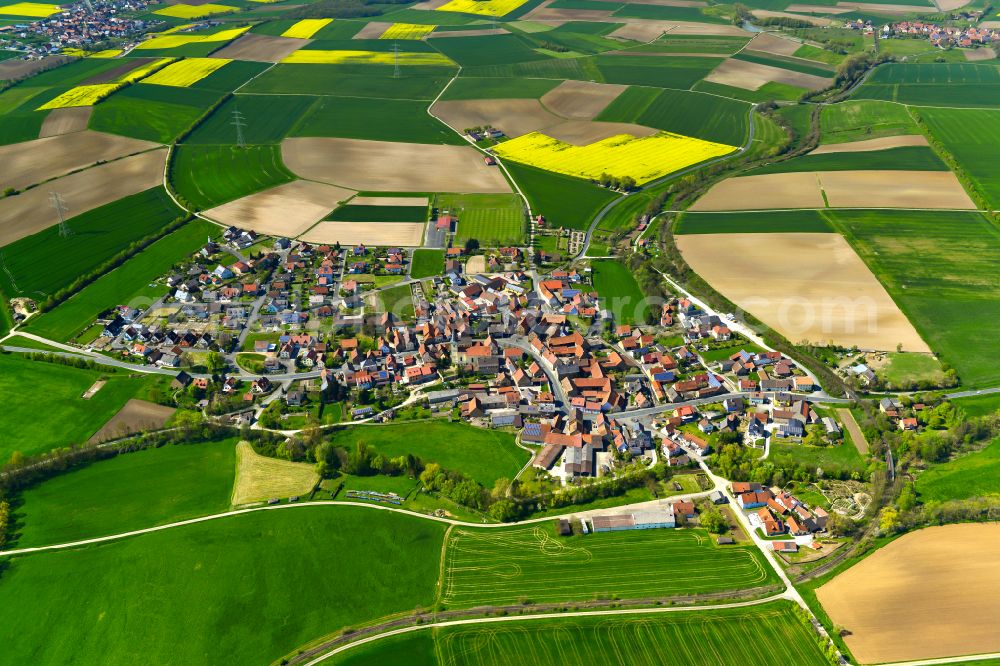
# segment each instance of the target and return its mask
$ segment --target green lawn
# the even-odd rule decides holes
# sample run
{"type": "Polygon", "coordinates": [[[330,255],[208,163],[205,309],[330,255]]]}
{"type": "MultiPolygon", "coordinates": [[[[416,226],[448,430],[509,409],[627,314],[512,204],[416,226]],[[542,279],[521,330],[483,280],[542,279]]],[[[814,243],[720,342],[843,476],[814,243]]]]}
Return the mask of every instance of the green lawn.
{"type": "Polygon", "coordinates": [[[427,102],[419,100],[403,100],[342,97],[323,97],[305,113],[289,135],[304,137],[339,137],[372,140],[417,143],[462,145],[466,142],[452,130],[427,112],[427,102]]]}
{"type": "Polygon", "coordinates": [[[644,296],[631,271],[624,265],[616,261],[606,260],[592,262],[593,284],[599,295],[601,308],[613,312],[617,324],[638,324],[645,323],[649,308],[644,296]]]}
{"type": "Polygon", "coordinates": [[[587,228],[592,220],[603,207],[619,196],[614,193],[583,180],[546,171],[508,161],[505,165],[511,176],[530,202],[532,215],[544,215],[548,227],[555,228],[559,227],[582,230],[587,228]]]}
{"type": "Polygon", "coordinates": [[[851,142],[888,136],[920,134],[920,130],[904,106],[882,101],[848,101],[824,106],[820,117],[821,135],[821,142],[825,144],[851,142]]]}
{"type": "Polygon", "coordinates": [[[133,242],[155,233],[172,221],[183,215],[183,211],[175,205],[162,187],[156,187],[97,208],[69,219],[66,224],[74,231],[70,237],[59,236],[58,226],[54,226],[5,246],[3,252],[4,271],[0,271],[0,290],[9,297],[24,295],[43,301],[45,296],[53,293],[92,271],[133,242]]]}
{"type": "Polygon", "coordinates": [[[943,109],[917,109],[920,116],[930,129],[931,133],[952,155],[961,167],[975,183],[993,208],[1000,207],[1000,170],[992,157],[1000,147],[1000,111],[995,110],[943,109]]]}
{"type": "Polygon", "coordinates": [[[201,145],[181,145],[176,148],[170,170],[171,184],[177,194],[198,210],[203,210],[293,180],[295,176],[283,165],[279,146],[273,145],[253,145],[240,148],[230,145],[205,146],[201,145]]]}
{"type": "Polygon", "coordinates": [[[526,226],[525,214],[521,198],[514,194],[442,194],[435,198],[434,205],[440,215],[446,210],[458,218],[455,240],[457,245],[461,245],[471,238],[477,239],[482,246],[495,247],[507,245],[521,245],[524,241],[526,226]]]}
{"type": "Polygon", "coordinates": [[[168,291],[165,285],[150,285],[153,281],[167,273],[173,265],[194,253],[203,245],[207,237],[218,233],[219,227],[201,220],[194,220],[153,244],[52,310],[30,320],[25,330],[50,339],[67,341],[87,328],[100,313],[119,304],[133,304],[137,306],[148,306],[154,299],[168,291]]]}
{"type": "Polygon", "coordinates": [[[0,442],[0,464],[6,463],[15,450],[29,456],[56,448],[85,442],[130,399],[159,380],[149,376],[130,378],[123,372],[110,374],[28,359],[20,354],[0,354],[0,395],[4,395],[4,408],[0,412],[0,431],[5,432],[0,442]],[[107,377],[107,384],[87,401],[80,397],[101,377],[107,377]]]}
{"type": "Polygon", "coordinates": [[[221,441],[174,445],[128,453],[73,470],[44,482],[22,493],[23,504],[15,513],[17,521],[23,525],[18,531],[17,548],[61,543],[113,534],[225,511],[229,509],[235,474],[235,447],[237,439],[221,441]]]}
{"type": "Polygon", "coordinates": [[[409,284],[406,284],[384,289],[379,292],[378,297],[383,311],[392,313],[397,317],[407,321],[412,321],[414,317],[414,306],[412,298],[412,291],[409,284]]]}
{"type": "Polygon", "coordinates": [[[481,529],[460,527],[452,529],[446,545],[444,581],[441,590],[441,601],[450,608],[469,607],[487,603],[549,602],[620,598],[641,598],[726,591],[764,586],[777,582],[777,576],[754,547],[719,547],[707,532],[699,528],[666,529],[597,533],[585,536],[557,537],[551,522],[521,527],[481,529]],[[656,571],[665,562],[671,563],[669,575],[640,575],[642,571],[656,571]],[[632,566],[617,566],[626,555],[632,566]]]}
{"type": "Polygon", "coordinates": [[[331,662],[339,666],[400,663],[431,666],[463,663],[490,666],[510,663],[509,655],[519,655],[525,664],[659,664],[665,666],[740,666],[744,664],[768,662],[820,666],[827,663],[812,629],[797,613],[794,605],[785,600],[743,608],[653,614],[560,618],[535,621],[518,621],[423,630],[365,644],[337,655],[331,662]]]}
{"type": "Polygon", "coordinates": [[[363,508],[325,506],[264,511],[166,530],[95,546],[12,558],[0,582],[0,626],[19,628],[4,635],[4,654],[13,663],[99,662],[103,664],[134,664],[138,654],[145,663],[271,663],[300,645],[348,626],[433,603],[444,527],[436,522],[363,508]]]}
{"type": "Polygon", "coordinates": [[[834,470],[864,471],[866,464],[857,449],[851,442],[846,440],[838,446],[818,447],[789,443],[776,438],[770,443],[770,458],[778,465],[794,467],[801,464],[809,471],[814,473],[817,468],[822,468],[828,477],[834,470]]]}
{"type": "Polygon", "coordinates": [[[963,455],[946,463],[931,466],[917,477],[915,487],[922,501],[926,502],[937,501],[957,500],[990,495],[995,496],[1000,494],[1000,438],[996,438],[987,447],[980,451],[963,455]]]}
{"type": "Polygon", "coordinates": [[[515,446],[513,434],[477,428],[458,422],[452,423],[437,420],[379,426],[360,426],[350,427],[332,432],[332,443],[354,451],[357,441],[362,441],[389,458],[411,453],[426,463],[434,462],[449,470],[456,470],[488,487],[492,487],[497,477],[513,478],[529,458],[529,454],[515,446]]]}
{"type": "Polygon", "coordinates": [[[901,387],[910,382],[918,382],[923,380],[938,383],[944,380],[944,373],[940,361],[930,354],[904,353],[889,353],[889,365],[879,370],[878,374],[895,387],[901,387]]]}
{"type": "Polygon", "coordinates": [[[411,277],[417,279],[434,276],[441,274],[444,269],[444,250],[432,249],[418,249],[413,252],[412,258],[411,277]]]}

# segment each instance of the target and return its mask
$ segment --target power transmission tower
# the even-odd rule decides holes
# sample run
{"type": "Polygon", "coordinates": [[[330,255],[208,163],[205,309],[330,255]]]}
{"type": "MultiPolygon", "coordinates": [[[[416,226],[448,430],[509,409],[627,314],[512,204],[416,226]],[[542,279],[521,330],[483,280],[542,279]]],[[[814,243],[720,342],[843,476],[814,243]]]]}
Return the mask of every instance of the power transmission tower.
{"type": "Polygon", "coordinates": [[[399,49],[398,44],[394,42],[393,46],[394,60],[394,78],[399,78],[401,74],[399,63],[399,49]]]}
{"type": "Polygon", "coordinates": [[[59,218],[59,236],[64,238],[72,235],[72,232],[65,221],[65,214],[67,210],[63,199],[59,193],[55,192],[50,192],[50,201],[51,205],[56,211],[59,218]]]}
{"type": "Polygon", "coordinates": [[[244,132],[245,123],[244,118],[238,109],[234,108],[233,113],[233,119],[231,123],[236,129],[236,143],[237,147],[242,148],[246,147],[244,132]]]}

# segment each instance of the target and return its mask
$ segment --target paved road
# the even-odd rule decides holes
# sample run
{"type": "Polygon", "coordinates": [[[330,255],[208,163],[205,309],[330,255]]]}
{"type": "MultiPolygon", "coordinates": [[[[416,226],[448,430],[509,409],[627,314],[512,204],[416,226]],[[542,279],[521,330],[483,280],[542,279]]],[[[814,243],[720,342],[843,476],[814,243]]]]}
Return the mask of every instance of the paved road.
{"type": "Polygon", "coordinates": [[[569,399],[559,381],[554,371],[549,368],[548,362],[544,360],[540,354],[523,338],[519,336],[514,337],[499,339],[498,344],[502,347],[515,347],[522,350],[530,356],[536,361],[547,377],[552,391],[556,399],[560,402],[563,407],[568,408],[569,404],[569,399]]]}

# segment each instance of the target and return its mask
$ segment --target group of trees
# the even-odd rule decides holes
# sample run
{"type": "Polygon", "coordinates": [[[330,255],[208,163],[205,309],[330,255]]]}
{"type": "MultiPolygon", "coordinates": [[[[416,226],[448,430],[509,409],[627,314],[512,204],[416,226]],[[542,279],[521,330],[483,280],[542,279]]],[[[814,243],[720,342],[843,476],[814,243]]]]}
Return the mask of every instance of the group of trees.
{"type": "Polygon", "coordinates": [[[627,192],[633,191],[637,189],[637,182],[633,177],[629,176],[619,177],[611,175],[605,172],[601,174],[596,181],[601,187],[627,192]]]}

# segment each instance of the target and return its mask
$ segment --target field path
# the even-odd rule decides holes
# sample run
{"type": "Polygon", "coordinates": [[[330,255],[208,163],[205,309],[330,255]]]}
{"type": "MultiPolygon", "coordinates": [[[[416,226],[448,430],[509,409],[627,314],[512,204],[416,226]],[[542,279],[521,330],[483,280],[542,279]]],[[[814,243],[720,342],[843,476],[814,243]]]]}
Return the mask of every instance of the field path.
{"type": "Polygon", "coordinates": [[[851,436],[858,451],[863,455],[867,455],[869,451],[868,443],[853,414],[848,408],[838,408],[837,412],[851,436]]]}

